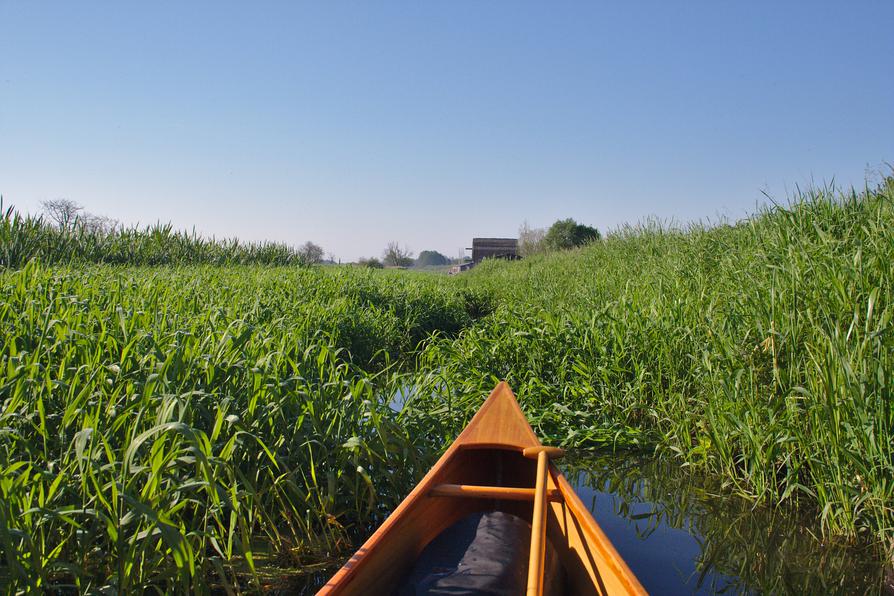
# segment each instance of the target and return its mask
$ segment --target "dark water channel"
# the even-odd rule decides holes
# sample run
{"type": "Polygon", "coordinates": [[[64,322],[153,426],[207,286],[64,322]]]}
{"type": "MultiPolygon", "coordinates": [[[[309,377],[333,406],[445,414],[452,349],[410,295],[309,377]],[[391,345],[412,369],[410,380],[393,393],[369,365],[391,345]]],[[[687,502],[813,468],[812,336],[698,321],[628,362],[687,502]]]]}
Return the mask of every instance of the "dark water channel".
{"type": "Polygon", "coordinates": [[[674,462],[640,455],[581,455],[561,463],[567,477],[615,546],[650,594],[766,593],[771,594],[879,594],[883,591],[884,570],[877,551],[822,540],[815,521],[791,511],[761,507],[721,489],[718,479],[687,472],[674,462]]]}
{"type": "MultiPolygon", "coordinates": [[[[636,454],[577,454],[560,461],[560,466],[611,541],[645,587],[652,594],[877,594],[884,593],[885,573],[878,551],[822,540],[813,516],[758,506],[721,488],[719,479],[686,471],[674,462],[636,454]]],[[[313,593],[334,570],[324,570],[291,584],[291,591],[313,593]]]]}

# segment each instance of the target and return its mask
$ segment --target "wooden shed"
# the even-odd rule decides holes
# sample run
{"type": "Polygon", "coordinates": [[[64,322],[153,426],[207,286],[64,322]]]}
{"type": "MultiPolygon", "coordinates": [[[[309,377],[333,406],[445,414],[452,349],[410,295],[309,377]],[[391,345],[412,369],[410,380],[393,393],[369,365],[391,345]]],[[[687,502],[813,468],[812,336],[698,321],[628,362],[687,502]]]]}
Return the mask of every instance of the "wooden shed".
{"type": "Polygon", "coordinates": [[[487,258],[518,259],[518,240],[515,238],[473,238],[472,247],[472,262],[476,264],[487,258]]]}

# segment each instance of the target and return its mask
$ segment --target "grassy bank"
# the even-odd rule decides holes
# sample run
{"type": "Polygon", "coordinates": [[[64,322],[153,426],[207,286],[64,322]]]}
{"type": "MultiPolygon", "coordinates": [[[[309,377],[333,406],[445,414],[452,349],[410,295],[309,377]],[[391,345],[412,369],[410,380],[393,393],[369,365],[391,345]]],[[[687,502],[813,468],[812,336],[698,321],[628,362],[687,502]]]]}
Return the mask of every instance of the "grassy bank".
{"type": "Polygon", "coordinates": [[[463,284],[494,296],[500,305],[495,313],[454,340],[434,343],[419,355],[418,414],[451,436],[475,410],[478,397],[499,378],[509,379],[542,434],[566,445],[590,446],[599,442],[652,446],[677,454],[681,463],[717,472],[742,493],[773,503],[791,499],[816,510],[829,533],[854,537],[859,535],[894,549],[894,406],[890,381],[894,363],[894,275],[894,184],[868,193],[809,192],[789,207],[771,207],[736,225],[671,229],[654,224],[620,230],[593,246],[573,252],[533,257],[520,262],[488,262],[463,278],[463,284]]]}
{"type": "Polygon", "coordinates": [[[550,441],[576,447],[657,447],[689,466],[716,473],[739,492],[769,502],[792,501],[817,514],[831,534],[869,539],[891,549],[894,522],[894,413],[891,396],[894,233],[894,185],[861,194],[811,193],[789,208],[770,208],[737,225],[668,229],[654,224],[622,230],[587,248],[510,263],[487,263],[461,277],[341,268],[182,265],[195,256],[161,267],[72,264],[63,240],[36,253],[20,250],[35,238],[7,214],[1,236],[5,268],[0,271],[0,579],[25,588],[208,590],[216,586],[259,588],[265,581],[258,562],[288,569],[344,553],[392,508],[429,466],[434,451],[457,433],[499,378],[509,380],[539,433],[550,441]],[[388,406],[397,392],[412,396],[400,415],[388,406]]]}

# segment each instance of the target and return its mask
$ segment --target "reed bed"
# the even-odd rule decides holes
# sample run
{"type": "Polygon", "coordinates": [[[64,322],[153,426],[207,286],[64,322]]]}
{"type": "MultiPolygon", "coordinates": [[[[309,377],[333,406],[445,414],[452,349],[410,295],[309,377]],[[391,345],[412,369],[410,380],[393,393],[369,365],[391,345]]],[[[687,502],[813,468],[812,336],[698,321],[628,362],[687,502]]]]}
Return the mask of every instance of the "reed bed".
{"type": "Polygon", "coordinates": [[[205,238],[194,232],[175,230],[171,224],[161,223],[145,226],[116,226],[109,229],[81,224],[76,219],[70,226],[62,227],[48,224],[42,217],[22,214],[12,206],[5,207],[0,196],[0,267],[18,268],[34,258],[46,263],[101,263],[125,265],[180,265],[203,264],[225,265],[250,264],[277,265],[306,265],[305,259],[297,249],[282,243],[270,242],[253,243],[230,239],[205,238]]]}
{"type": "Polygon", "coordinates": [[[489,262],[475,269],[461,282],[493,296],[497,311],[453,340],[433,343],[418,355],[417,414],[448,437],[461,428],[477,406],[477,398],[500,377],[509,380],[541,435],[568,446],[591,447],[598,444],[653,447],[676,455],[683,465],[718,473],[735,492],[770,503],[791,502],[814,509],[828,533],[874,542],[894,552],[894,403],[890,377],[894,366],[894,274],[894,179],[861,193],[819,189],[797,196],[789,206],[770,206],[737,224],[672,228],[652,222],[615,231],[604,240],[578,251],[532,257],[519,262],[489,262]]]}
{"type": "Polygon", "coordinates": [[[8,209],[0,222],[0,583],[17,590],[256,592],[272,581],[267,569],[313,569],[350,551],[416,482],[438,452],[465,424],[498,379],[508,379],[541,437],[564,446],[657,449],[690,468],[714,473],[734,492],[772,504],[785,502],[815,513],[825,532],[894,549],[894,409],[891,396],[894,235],[894,182],[864,192],[810,191],[786,206],[772,206],[737,224],[673,228],[652,222],[615,231],[588,248],[509,263],[487,263],[459,277],[353,268],[261,267],[256,264],[294,264],[288,254],[193,243],[164,230],[156,252],[151,230],[111,237],[63,237],[8,209]],[[390,405],[396,395],[407,401],[400,411],[390,405]]]}
{"type": "Polygon", "coordinates": [[[471,321],[460,294],[409,279],[374,277],[363,271],[331,274],[309,269],[215,268],[47,268],[32,261],[21,270],[0,273],[0,329],[3,335],[0,376],[0,580],[20,589],[134,592],[152,589],[160,591],[258,590],[265,580],[256,562],[294,569],[340,555],[391,509],[429,462],[382,398],[400,389],[391,356],[413,348],[418,337],[456,330],[471,321]]]}

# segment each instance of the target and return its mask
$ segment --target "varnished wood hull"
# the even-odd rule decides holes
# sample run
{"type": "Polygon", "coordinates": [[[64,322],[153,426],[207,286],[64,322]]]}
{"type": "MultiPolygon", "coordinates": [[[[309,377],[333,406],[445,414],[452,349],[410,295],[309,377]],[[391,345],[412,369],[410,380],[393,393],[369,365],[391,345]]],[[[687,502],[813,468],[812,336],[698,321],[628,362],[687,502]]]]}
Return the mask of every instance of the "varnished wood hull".
{"type": "MultiPolygon", "coordinates": [[[[471,422],[423,479],[370,538],[317,594],[389,594],[409,571],[420,552],[434,538],[453,523],[473,512],[500,510],[531,520],[532,504],[524,490],[499,498],[459,494],[459,489],[436,489],[444,485],[476,485],[514,487],[530,490],[535,484],[536,462],[523,456],[523,449],[541,444],[523,415],[511,390],[506,383],[499,383],[471,422]]],[[[548,536],[562,562],[575,594],[646,594],[642,587],[559,470],[551,465],[549,471],[548,490],[551,495],[547,514],[548,536]]]]}

